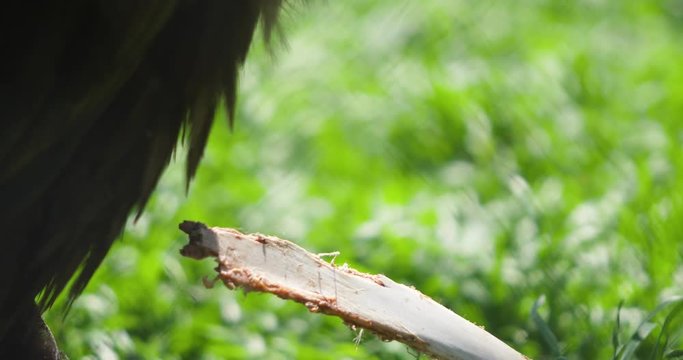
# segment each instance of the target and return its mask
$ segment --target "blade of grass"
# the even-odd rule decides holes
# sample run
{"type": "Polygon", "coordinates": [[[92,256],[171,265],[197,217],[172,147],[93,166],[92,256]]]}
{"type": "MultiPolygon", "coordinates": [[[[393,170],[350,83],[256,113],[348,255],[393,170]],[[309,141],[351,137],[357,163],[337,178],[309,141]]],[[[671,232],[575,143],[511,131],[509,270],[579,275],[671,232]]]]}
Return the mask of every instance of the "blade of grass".
{"type": "Polygon", "coordinates": [[[541,295],[534,303],[531,310],[531,316],[533,321],[537,328],[540,333],[541,337],[546,344],[551,350],[553,355],[559,358],[563,357],[561,351],[559,342],[557,338],[550,328],[546,321],[539,314],[538,310],[545,302],[545,295],[541,295]]]}
{"type": "Polygon", "coordinates": [[[673,304],[680,303],[683,301],[683,297],[677,296],[663,301],[643,319],[637,328],[623,348],[619,359],[625,360],[633,358],[635,352],[641,344],[644,339],[648,336],[657,325],[651,321],[659,314],[659,313],[668,307],[673,304]]]}

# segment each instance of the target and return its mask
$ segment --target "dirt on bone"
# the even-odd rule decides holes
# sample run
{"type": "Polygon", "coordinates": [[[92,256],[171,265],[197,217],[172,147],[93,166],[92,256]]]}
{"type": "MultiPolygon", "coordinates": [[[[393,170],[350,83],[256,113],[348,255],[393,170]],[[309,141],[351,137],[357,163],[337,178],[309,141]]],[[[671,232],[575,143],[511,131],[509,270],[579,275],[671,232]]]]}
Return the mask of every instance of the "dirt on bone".
{"type": "Polygon", "coordinates": [[[191,243],[186,245],[180,250],[180,254],[186,257],[192,258],[198,260],[200,260],[209,257],[214,257],[218,255],[207,248],[197,244],[191,243]]]}

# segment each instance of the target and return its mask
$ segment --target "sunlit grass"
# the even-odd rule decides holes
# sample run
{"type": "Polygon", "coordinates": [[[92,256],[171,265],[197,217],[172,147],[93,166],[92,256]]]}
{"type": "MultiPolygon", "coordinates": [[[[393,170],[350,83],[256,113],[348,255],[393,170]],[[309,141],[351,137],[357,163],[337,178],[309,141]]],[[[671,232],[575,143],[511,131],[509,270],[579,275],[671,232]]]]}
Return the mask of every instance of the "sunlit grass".
{"type": "Polygon", "coordinates": [[[58,310],[49,313],[52,326],[71,358],[112,354],[127,358],[410,359],[414,357],[402,345],[383,343],[367,333],[357,349],[352,341],[356,334],[334,319],[308,314],[304,307],[262,295],[203,289],[200,278],[211,273],[212,264],[184,260],[177,253],[186,240],[175,227],[184,218],[292,238],[315,252],[342,251],[338,261],[411,284],[535,359],[661,358],[682,348],[680,302],[661,306],[682,293],[683,195],[682,169],[683,49],[681,9],[677,2],[599,1],[436,1],[320,2],[292,12],[285,23],[290,47],[273,58],[259,45],[254,48],[242,78],[236,129],[230,135],[223,113],[215,124],[206,155],[186,198],[181,162],[171,165],[141,220],[129,229],[63,323],[58,310]]]}

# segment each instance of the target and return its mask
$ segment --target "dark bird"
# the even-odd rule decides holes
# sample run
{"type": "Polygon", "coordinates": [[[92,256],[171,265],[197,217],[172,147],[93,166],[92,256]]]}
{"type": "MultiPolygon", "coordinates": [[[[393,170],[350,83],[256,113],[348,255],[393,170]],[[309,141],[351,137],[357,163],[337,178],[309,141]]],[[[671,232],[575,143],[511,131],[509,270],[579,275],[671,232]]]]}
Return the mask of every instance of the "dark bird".
{"type": "Polygon", "coordinates": [[[17,1],[14,9],[5,8],[0,17],[2,59],[0,157],[0,228],[3,232],[0,242],[0,359],[59,358],[57,348],[41,317],[74,277],[67,294],[71,302],[77,297],[102,261],[115,238],[120,235],[130,212],[141,212],[170,158],[180,135],[188,144],[187,178],[191,180],[202,156],[217,103],[223,100],[231,112],[234,107],[238,71],[245,58],[257,24],[264,22],[266,38],[272,29],[282,0],[70,1],[17,1]]]}

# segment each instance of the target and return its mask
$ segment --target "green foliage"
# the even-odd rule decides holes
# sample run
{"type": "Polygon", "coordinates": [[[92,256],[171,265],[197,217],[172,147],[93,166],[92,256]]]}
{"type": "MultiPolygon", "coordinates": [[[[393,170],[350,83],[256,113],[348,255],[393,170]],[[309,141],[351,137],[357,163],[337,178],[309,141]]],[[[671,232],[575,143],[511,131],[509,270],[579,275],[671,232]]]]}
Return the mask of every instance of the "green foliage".
{"type": "Polygon", "coordinates": [[[71,358],[254,359],[413,359],[401,344],[385,343],[366,333],[357,347],[354,333],[337,320],[307,313],[305,308],[267,295],[203,289],[200,277],[212,274],[213,263],[182,259],[177,252],[187,241],[176,225],[184,219],[282,236],[316,252],[342,251],[336,262],[388,276],[413,286],[535,359],[638,359],[681,358],[683,327],[681,308],[683,231],[683,126],[680,118],[683,113],[683,5],[679,0],[657,1],[478,1],[448,0],[373,2],[369,1],[311,2],[307,8],[292,7],[285,16],[288,49],[254,47],[242,78],[236,128],[229,134],[224,113],[219,113],[203,163],[186,197],[181,163],[170,167],[141,219],[127,230],[65,320],[59,306],[48,314],[52,328],[71,358]]]}

